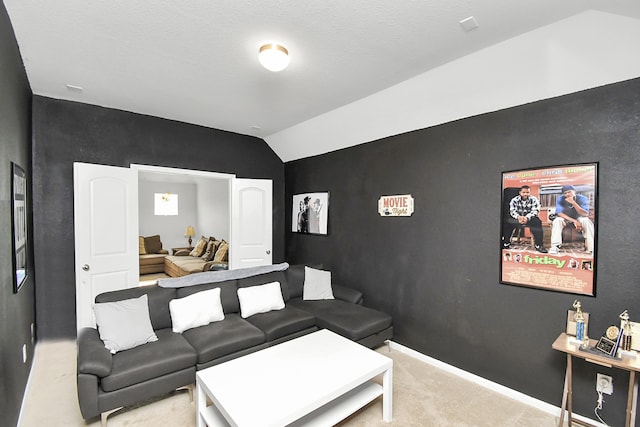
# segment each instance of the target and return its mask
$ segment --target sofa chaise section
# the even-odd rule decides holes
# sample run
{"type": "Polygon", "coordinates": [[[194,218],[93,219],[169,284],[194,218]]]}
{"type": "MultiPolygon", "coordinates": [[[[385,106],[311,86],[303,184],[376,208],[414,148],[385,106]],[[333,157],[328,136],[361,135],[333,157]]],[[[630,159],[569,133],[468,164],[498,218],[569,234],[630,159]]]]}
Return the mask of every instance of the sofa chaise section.
{"type": "Polygon", "coordinates": [[[363,306],[363,297],[362,293],[354,289],[331,283],[335,299],[315,300],[302,300],[305,275],[303,265],[292,265],[286,271],[288,291],[290,299],[287,305],[309,312],[315,316],[317,327],[321,329],[325,328],[370,348],[376,348],[393,337],[392,317],[386,313],[363,306]]]}

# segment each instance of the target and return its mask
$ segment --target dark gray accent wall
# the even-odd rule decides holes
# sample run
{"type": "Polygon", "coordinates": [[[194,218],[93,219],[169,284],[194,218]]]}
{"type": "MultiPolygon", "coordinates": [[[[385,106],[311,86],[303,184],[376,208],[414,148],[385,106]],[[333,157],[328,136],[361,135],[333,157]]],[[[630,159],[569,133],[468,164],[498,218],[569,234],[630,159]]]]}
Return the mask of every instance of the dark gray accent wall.
{"type": "MultiPolygon", "coordinates": [[[[28,266],[30,270],[25,283],[16,295],[13,291],[12,243],[11,213],[11,162],[18,164],[26,172],[27,178],[31,183],[31,91],[14,33],[3,2],[0,6],[0,199],[0,395],[0,415],[3,425],[16,425],[33,358],[33,344],[31,340],[31,326],[35,321],[35,305],[34,294],[35,274],[33,268],[33,234],[29,235],[28,256],[28,266]],[[27,344],[27,362],[23,364],[22,347],[27,344]]],[[[30,200],[28,198],[28,214],[30,219],[32,213],[30,200]]]]}
{"type": "Polygon", "coordinates": [[[39,338],[53,338],[74,337],[76,332],[75,301],[73,198],[73,161],[127,167],[133,163],[235,174],[240,178],[273,179],[273,260],[280,263],[284,258],[284,164],[262,139],[159,118],[79,103],[34,96],[33,105],[34,223],[36,240],[34,248],[36,272],[41,279],[36,289],[39,338]]]}
{"type": "MultiPolygon", "coordinates": [[[[288,263],[321,263],[333,272],[334,282],[360,289],[365,294],[365,304],[393,314],[396,342],[457,367],[557,406],[560,406],[566,357],[550,347],[565,327],[566,316],[576,295],[499,284],[501,180],[502,171],[571,163],[599,162],[599,210],[596,297],[579,296],[585,310],[591,314],[589,329],[591,337],[601,334],[609,324],[617,322],[619,313],[628,308],[632,320],[640,321],[640,228],[637,219],[640,202],[640,78],[624,82],[465,119],[380,140],[323,155],[286,163],[286,228],[290,230],[292,194],[316,191],[330,191],[328,236],[303,235],[287,231],[286,248],[288,263]],[[415,213],[409,218],[380,217],[376,209],[379,196],[410,193],[415,199],[415,213]]],[[[628,376],[620,372],[577,361],[574,365],[574,410],[593,418],[596,372],[614,375],[614,395],[607,396],[602,415],[611,426],[624,424],[628,376]]]]}

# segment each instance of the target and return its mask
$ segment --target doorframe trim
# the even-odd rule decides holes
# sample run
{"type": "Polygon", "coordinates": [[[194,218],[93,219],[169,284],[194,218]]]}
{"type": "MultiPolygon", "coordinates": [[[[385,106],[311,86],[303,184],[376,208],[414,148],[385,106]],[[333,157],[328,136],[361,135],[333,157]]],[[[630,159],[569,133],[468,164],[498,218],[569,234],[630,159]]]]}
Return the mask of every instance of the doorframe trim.
{"type": "Polygon", "coordinates": [[[198,176],[210,178],[223,179],[231,180],[236,178],[236,174],[231,174],[198,170],[167,167],[147,165],[131,163],[130,168],[138,171],[139,172],[148,172],[170,174],[174,174],[198,176]]]}

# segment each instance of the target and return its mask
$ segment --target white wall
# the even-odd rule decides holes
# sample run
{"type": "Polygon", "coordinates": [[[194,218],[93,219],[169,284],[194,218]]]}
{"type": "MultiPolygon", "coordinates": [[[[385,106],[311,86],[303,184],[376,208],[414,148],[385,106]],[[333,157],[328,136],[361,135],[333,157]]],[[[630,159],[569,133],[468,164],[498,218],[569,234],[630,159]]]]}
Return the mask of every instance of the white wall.
{"type": "Polygon", "coordinates": [[[468,117],[629,79],[640,76],[640,57],[638,43],[640,39],[640,20],[622,16],[591,10],[524,34],[449,63],[370,96],[269,136],[264,139],[285,162],[371,141],[468,117]]]}
{"type": "Polygon", "coordinates": [[[197,226],[197,188],[196,184],[140,181],[138,188],[139,196],[139,234],[144,236],[159,234],[163,243],[163,248],[169,250],[173,247],[183,247],[188,245],[187,239],[184,235],[187,225],[197,226]],[[179,204],[179,216],[154,216],[154,193],[167,193],[178,194],[179,204]]]}
{"type": "Polygon", "coordinates": [[[163,247],[169,251],[173,247],[184,247],[188,245],[187,239],[184,235],[187,226],[192,225],[195,229],[196,234],[193,239],[193,244],[202,235],[207,237],[211,236],[229,241],[230,228],[229,195],[229,181],[225,179],[215,179],[199,178],[193,183],[180,183],[170,182],[171,177],[167,176],[165,182],[139,180],[139,235],[146,236],[159,234],[163,243],[163,247]],[[179,202],[179,216],[154,216],[154,193],[167,193],[178,194],[179,202]]]}
{"type": "Polygon", "coordinates": [[[197,192],[197,208],[198,224],[196,228],[197,236],[204,235],[208,237],[212,236],[219,240],[224,238],[228,243],[230,231],[229,180],[223,179],[205,179],[198,181],[197,192]]]}

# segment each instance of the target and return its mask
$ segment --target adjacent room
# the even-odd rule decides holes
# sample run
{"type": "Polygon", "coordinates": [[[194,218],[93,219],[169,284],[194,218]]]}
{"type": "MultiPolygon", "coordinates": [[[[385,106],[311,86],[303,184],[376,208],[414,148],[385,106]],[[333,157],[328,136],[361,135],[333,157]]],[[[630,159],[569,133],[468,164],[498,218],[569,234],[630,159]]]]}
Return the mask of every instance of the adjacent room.
{"type": "Polygon", "coordinates": [[[165,2],[150,4],[3,0],[0,14],[0,174],[2,278],[0,282],[0,411],[4,425],[26,427],[38,425],[255,425],[258,412],[276,426],[321,419],[320,425],[481,426],[638,425],[636,410],[640,356],[639,232],[634,215],[640,199],[640,3],[636,0],[544,0],[529,4],[504,0],[405,2],[165,2]],[[78,164],[110,172],[109,179],[83,180],[78,164]],[[108,198],[92,192],[109,187],[108,198]]]}
{"type": "Polygon", "coordinates": [[[174,277],[203,270],[206,262],[216,260],[220,268],[226,267],[228,260],[221,252],[217,261],[214,252],[209,259],[192,260],[189,255],[200,238],[205,236],[219,242],[230,240],[230,206],[229,179],[213,175],[205,176],[187,171],[177,174],[147,171],[140,171],[138,175],[138,235],[143,240],[152,241],[151,250],[143,244],[139,247],[140,283],[150,284],[160,278],[174,277]],[[180,256],[174,263],[164,261],[167,256],[180,256]],[[181,269],[179,264],[186,268],[181,269]]]}

